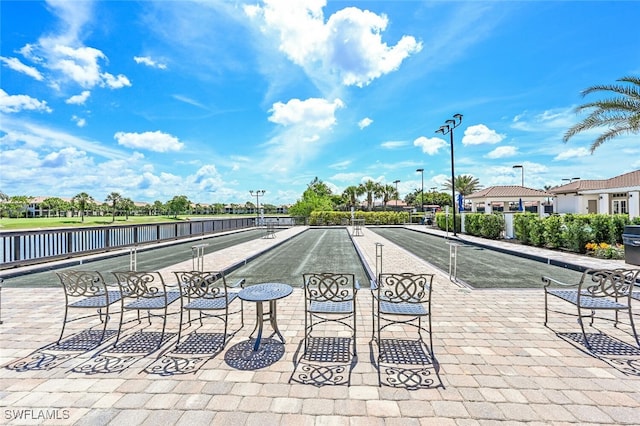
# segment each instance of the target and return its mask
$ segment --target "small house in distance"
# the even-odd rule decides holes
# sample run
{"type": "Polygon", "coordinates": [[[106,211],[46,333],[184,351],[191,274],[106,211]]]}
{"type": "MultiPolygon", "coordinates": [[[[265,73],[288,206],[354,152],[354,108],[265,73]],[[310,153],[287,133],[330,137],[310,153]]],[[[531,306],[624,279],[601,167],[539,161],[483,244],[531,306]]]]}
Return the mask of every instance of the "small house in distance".
{"type": "Polygon", "coordinates": [[[597,180],[579,179],[564,185],[554,187],[548,190],[554,197],[554,213],[597,214],[629,214],[630,219],[640,216],[640,170],[637,170],[607,179],[597,180]]]}
{"type": "Polygon", "coordinates": [[[544,191],[521,186],[492,186],[480,190],[465,197],[466,202],[471,204],[471,212],[477,212],[480,207],[483,208],[485,213],[491,213],[494,211],[501,211],[505,212],[514,211],[524,211],[526,206],[542,215],[544,212],[544,204],[548,202],[553,195],[544,191]]]}

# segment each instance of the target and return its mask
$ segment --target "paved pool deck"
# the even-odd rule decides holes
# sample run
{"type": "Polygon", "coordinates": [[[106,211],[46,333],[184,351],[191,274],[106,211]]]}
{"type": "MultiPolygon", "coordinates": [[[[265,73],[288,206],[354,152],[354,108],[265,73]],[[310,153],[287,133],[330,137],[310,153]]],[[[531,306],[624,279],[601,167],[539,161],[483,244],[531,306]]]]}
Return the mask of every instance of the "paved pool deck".
{"type": "MultiPolygon", "coordinates": [[[[182,354],[172,350],[175,338],[157,351],[143,347],[120,352],[110,348],[113,338],[94,350],[85,351],[72,346],[63,350],[50,346],[60,331],[64,298],[61,289],[3,289],[0,334],[0,424],[175,425],[393,425],[574,424],[640,424],[640,353],[624,324],[617,328],[605,321],[596,321],[602,343],[592,352],[581,343],[575,318],[552,315],[549,329],[543,325],[544,305],[542,289],[467,289],[450,282],[448,276],[365,228],[363,236],[353,238],[372,268],[375,269],[376,243],[383,244],[383,267],[386,272],[434,272],[433,307],[434,351],[438,364],[425,367],[434,384],[418,389],[380,385],[374,360],[377,346],[371,343],[371,296],[365,288],[359,292],[357,300],[358,318],[357,359],[336,373],[300,359],[299,349],[304,333],[304,308],[301,288],[278,302],[278,323],[287,343],[283,346],[268,340],[264,352],[246,355],[247,339],[254,325],[255,305],[245,304],[245,324],[219,353],[205,349],[182,354]],[[326,384],[332,379],[339,385],[326,384]]],[[[219,251],[205,257],[205,269],[222,269],[305,229],[298,227],[278,232],[276,239],[259,239],[219,251]]],[[[602,261],[556,252],[547,255],[560,256],[571,262],[590,262],[591,267],[625,266],[623,261],[602,261]]],[[[220,332],[219,324],[209,319],[198,332],[213,335],[220,332]]],[[[191,270],[191,260],[162,271],[168,276],[172,270],[191,270]]],[[[167,321],[170,332],[176,329],[178,319],[175,314],[167,321]]],[[[398,328],[391,336],[399,340],[408,337],[398,328]]],[[[125,339],[142,328],[134,323],[125,339]]],[[[232,321],[231,330],[240,327],[237,316],[232,321]]],[[[68,334],[84,330],[79,322],[68,334]]],[[[145,331],[156,331],[157,321],[145,331]]],[[[563,303],[553,301],[553,307],[561,308],[563,303]]]]}

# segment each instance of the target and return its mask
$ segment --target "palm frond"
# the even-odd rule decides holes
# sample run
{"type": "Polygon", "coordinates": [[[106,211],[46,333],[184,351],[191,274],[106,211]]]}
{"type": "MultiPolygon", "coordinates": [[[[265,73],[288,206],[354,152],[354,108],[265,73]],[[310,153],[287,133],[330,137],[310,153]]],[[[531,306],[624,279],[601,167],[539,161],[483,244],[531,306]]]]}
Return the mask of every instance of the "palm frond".
{"type": "Polygon", "coordinates": [[[575,113],[590,112],[587,116],[567,130],[563,137],[563,142],[568,142],[573,136],[584,131],[602,127],[607,129],[591,144],[591,153],[603,143],[624,134],[640,133],[640,77],[632,76],[626,76],[616,81],[627,84],[601,85],[594,85],[581,92],[583,97],[595,92],[611,92],[621,96],[602,99],[586,103],[575,108],[575,113]]]}

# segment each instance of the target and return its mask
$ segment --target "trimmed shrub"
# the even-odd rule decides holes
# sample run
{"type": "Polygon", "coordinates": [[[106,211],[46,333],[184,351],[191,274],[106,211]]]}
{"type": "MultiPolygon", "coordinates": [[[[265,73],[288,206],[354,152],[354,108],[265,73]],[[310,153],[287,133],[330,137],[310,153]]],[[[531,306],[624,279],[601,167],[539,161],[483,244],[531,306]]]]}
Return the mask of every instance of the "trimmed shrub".
{"type": "Polygon", "coordinates": [[[497,214],[482,214],[483,217],[481,221],[481,236],[485,238],[494,239],[498,239],[501,237],[504,226],[504,218],[502,214],[497,214]]]}
{"type": "Polygon", "coordinates": [[[593,241],[593,234],[591,226],[587,224],[585,219],[577,217],[575,217],[568,223],[567,223],[563,233],[563,238],[566,243],[566,248],[572,251],[583,254],[586,253],[586,243],[593,241]]]}
{"type": "Polygon", "coordinates": [[[514,215],[514,226],[515,236],[521,243],[526,244],[530,244],[530,228],[532,219],[537,215],[530,213],[518,213],[514,215]]]}
{"type": "MultiPolygon", "coordinates": [[[[447,230],[447,222],[448,224],[448,231],[453,231],[452,216],[451,212],[448,219],[446,212],[437,212],[436,215],[436,224],[439,228],[443,230],[447,230]]],[[[459,230],[461,229],[461,215],[456,215],[456,229],[459,230]]]]}
{"type": "Polygon", "coordinates": [[[471,235],[477,236],[481,235],[482,229],[482,217],[486,215],[480,213],[465,213],[465,232],[471,235]]]}
{"type": "Polygon", "coordinates": [[[563,246],[563,229],[564,225],[562,216],[557,215],[553,215],[544,219],[544,229],[543,234],[545,242],[547,247],[554,248],[559,248],[563,246]]]}
{"type": "Polygon", "coordinates": [[[616,228],[611,226],[613,224],[611,216],[607,215],[597,214],[592,214],[590,218],[590,223],[593,233],[594,242],[604,242],[609,243],[616,242],[611,240],[611,230],[616,228]]]}
{"type": "Polygon", "coordinates": [[[530,241],[532,245],[539,247],[545,246],[545,220],[539,217],[531,218],[530,225],[530,241]]]}

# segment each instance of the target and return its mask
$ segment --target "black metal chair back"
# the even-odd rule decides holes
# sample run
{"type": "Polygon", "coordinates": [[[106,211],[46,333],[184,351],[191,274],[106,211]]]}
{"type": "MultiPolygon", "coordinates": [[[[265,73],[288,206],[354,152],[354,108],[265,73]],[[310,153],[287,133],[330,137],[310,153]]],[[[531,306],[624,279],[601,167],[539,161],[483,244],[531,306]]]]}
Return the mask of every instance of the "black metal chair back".
{"type": "Polygon", "coordinates": [[[69,309],[75,309],[96,310],[99,318],[102,324],[102,331],[97,343],[101,343],[105,336],[110,307],[121,299],[121,292],[115,288],[108,288],[104,278],[99,272],[95,271],[64,270],[56,272],[65,294],[65,309],[62,329],[57,341],[58,345],[64,334],[65,328],[67,323],[78,320],[95,316],[95,314],[90,314],[74,318],[69,320],[69,309]],[[105,312],[101,312],[104,308],[105,312]]]}
{"type": "Polygon", "coordinates": [[[304,273],[303,278],[305,301],[305,353],[307,352],[309,339],[314,326],[328,322],[337,322],[344,325],[352,331],[353,345],[353,356],[357,354],[356,343],[357,332],[356,321],[356,297],[360,286],[353,273],[304,273]]]}

